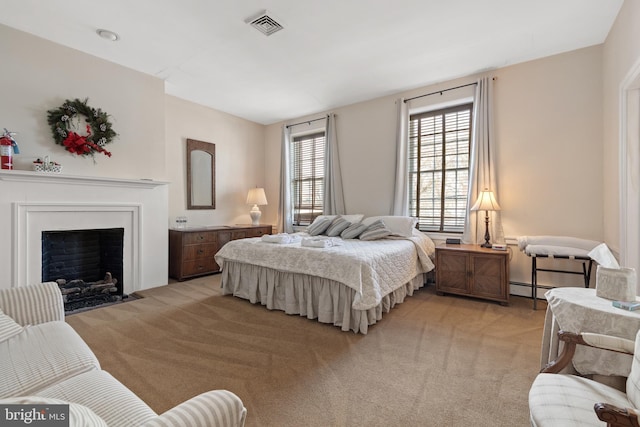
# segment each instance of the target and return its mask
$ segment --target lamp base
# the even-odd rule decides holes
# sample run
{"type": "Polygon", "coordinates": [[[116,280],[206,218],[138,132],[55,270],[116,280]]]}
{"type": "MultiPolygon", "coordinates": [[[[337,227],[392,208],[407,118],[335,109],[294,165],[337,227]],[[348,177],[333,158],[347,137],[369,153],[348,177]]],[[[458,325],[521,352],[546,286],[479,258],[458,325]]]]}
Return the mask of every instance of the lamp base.
{"type": "Polygon", "coordinates": [[[484,237],[485,241],[481,246],[481,247],[486,248],[491,248],[492,246],[490,242],[489,225],[489,218],[488,211],[485,211],[485,233],[484,237]]]}
{"type": "Polygon", "coordinates": [[[257,205],[254,205],[251,210],[250,212],[250,216],[252,220],[252,225],[256,226],[259,225],[259,221],[261,216],[261,212],[258,207],[257,205]]]}

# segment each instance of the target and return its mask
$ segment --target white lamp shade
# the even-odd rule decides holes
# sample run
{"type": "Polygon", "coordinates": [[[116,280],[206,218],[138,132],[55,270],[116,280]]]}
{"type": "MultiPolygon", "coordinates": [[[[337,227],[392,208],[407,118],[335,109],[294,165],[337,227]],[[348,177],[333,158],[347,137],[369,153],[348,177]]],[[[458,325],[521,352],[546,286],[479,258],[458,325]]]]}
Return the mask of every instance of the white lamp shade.
{"type": "Polygon", "coordinates": [[[501,209],[495,198],[493,191],[485,189],[480,194],[475,204],[471,208],[472,211],[480,210],[491,211],[497,211],[501,210],[501,209]]]}
{"type": "Polygon", "coordinates": [[[247,204],[260,205],[268,205],[264,189],[262,188],[253,188],[249,190],[246,202],[247,204]]]}

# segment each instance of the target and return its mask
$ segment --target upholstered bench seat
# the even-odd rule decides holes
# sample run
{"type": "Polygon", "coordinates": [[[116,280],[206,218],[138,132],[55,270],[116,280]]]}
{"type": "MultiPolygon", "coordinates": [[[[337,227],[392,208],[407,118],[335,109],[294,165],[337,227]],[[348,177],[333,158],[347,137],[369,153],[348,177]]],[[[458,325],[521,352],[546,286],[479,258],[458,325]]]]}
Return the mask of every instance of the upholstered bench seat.
{"type": "Polygon", "coordinates": [[[600,242],[578,238],[563,236],[520,236],[518,239],[518,246],[521,251],[531,258],[532,262],[531,291],[532,289],[533,309],[537,308],[538,290],[537,276],[539,272],[548,272],[583,275],[584,280],[584,284],[587,289],[589,286],[593,261],[589,253],[600,244],[600,242]],[[547,258],[552,259],[556,258],[577,261],[582,264],[582,272],[578,271],[554,268],[541,268],[537,266],[537,258],[547,258]]]}
{"type": "Polygon", "coordinates": [[[607,402],[623,408],[633,406],[628,400],[625,393],[589,379],[577,376],[545,373],[541,373],[536,378],[532,386],[529,396],[529,402],[531,422],[533,426],[558,427],[574,426],[587,427],[591,426],[598,427],[603,427],[603,422],[599,420],[594,408],[595,402],[607,402]]]}
{"type": "Polygon", "coordinates": [[[578,248],[550,245],[528,245],[524,251],[527,256],[542,256],[551,258],[556,257],[560,257],[572,259],[573,258],[589,258],[589,250],[578,248]]]}

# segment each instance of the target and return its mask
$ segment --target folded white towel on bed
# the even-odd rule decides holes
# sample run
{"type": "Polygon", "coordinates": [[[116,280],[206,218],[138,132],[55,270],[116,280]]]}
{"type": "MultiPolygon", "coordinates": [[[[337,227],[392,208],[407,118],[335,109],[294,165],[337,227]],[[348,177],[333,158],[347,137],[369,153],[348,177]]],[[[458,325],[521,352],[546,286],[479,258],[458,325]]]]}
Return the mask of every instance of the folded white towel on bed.
{"type": "Polygon", "coordinates": [[[261,239],[263,242],[279,244],[288,244],[300,242],[302,238],[300,235],[283,233],[278,233],[280,234],[270,235],[266,234],[261,237],[261,239]]]}
{"type": "Polygon", "coordinates": [[[320,248],[327,248],[335,246],[339,246],[343,244],[342,240],[338,238],[332,237],[323,237],[317,236],[315,237],[307,237],[303,238],[301,242],[301,246],[307,247],[320,248]]]}

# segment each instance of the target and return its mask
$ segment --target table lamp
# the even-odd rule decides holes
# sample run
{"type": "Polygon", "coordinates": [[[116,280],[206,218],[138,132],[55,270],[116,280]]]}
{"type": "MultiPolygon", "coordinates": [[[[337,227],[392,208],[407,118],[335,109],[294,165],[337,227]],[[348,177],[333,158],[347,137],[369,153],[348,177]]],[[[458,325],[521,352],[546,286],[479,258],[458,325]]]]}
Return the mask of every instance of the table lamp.
{"type": "Polygon", "coordinates": [[[480,247],[491,248],[489,229],[489,218],[488,211],[497,211],[501,210],[501,209],[496,200],[493,192],[485,188],[480,194],[475,204],[471,208],[472,211],[485,210],[485,236],[484,234],[485,242],[480,247]]]}
{"type": "Polygon", "coordinates": [[[261,212],[258,207],[258,205],[268,205],[264,189],[255,187],[249,190],[246,202],[248,204],[253,204],[250,214],[252,221],[252,225],[259,225],[259,221],[261,216],[261,212]]]}

